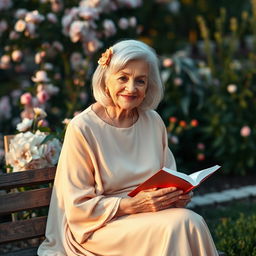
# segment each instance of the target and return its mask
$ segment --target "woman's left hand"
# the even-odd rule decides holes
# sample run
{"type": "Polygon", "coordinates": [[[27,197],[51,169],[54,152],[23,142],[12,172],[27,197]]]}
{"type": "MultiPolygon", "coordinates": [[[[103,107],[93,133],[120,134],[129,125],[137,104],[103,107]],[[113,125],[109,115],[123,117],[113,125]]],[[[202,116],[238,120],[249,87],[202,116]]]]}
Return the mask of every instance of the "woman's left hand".
{"type": "Polygon", "coordinates": [[[190,192],[189,193],[180,195],[178,200],[177,201],[173,203],[173,206],[177,208],[185,208],[186,206],[191,200],[193,196],[193,192],[192,191],[190,192]]]}

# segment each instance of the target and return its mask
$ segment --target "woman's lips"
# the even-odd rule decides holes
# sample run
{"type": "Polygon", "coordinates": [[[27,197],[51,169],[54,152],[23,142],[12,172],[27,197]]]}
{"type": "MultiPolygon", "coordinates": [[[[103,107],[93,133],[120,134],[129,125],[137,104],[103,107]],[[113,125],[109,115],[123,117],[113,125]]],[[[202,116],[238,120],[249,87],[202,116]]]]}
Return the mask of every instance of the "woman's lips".
{"type": "Polygon", "coordinates": [[[136,97],[137,96],[131,95],[122,95],[120,96],[127,100],[134,100],[136,97]]]}

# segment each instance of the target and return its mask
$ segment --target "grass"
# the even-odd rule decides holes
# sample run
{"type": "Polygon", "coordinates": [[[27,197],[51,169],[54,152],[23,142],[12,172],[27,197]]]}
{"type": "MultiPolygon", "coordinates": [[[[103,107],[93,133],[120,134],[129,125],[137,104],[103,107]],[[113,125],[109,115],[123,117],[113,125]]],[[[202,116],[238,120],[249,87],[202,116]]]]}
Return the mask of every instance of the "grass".
{"type": "Polygon", "coordinates": [[[250,198],[242,200],[229,202],[224,204],[220,204],[202,207],[198,208],[199,207],[192,209],[199,214],[204,217],[205,220],[208,225],[211,232],[213,233],[214,230],[216,226],[220,223],[222,219],[230,218],[233,219],[237,219],[240,215],[242,213],[246,216],[248,216],[256,213],[256,199],[254,199],[250,198]]]}
{"type": "Polygon", "coordinates": [[[211,233],[216,244],[217,248],[225,252],[227,256],[256,256],[256,239],[255,241],[256,233],[256,198],[251,198],[242,200],[230,202],[230,203],[215,205],[204,207],[192,209],[204,218],[209,227],[211,233]]]}

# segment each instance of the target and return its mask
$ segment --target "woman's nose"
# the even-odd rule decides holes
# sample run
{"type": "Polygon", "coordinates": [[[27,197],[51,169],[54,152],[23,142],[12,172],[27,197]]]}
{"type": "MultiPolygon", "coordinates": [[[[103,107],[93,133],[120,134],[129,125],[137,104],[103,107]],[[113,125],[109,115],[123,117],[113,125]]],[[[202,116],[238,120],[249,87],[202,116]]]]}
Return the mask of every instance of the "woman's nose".
{"type": "Polygon", "coordinates": [[[136,86],[135,81],[132,81],[132,80],[128,82],[126,86],[126,90],[129,92],[134,92],[136,90],[136,86]]]}

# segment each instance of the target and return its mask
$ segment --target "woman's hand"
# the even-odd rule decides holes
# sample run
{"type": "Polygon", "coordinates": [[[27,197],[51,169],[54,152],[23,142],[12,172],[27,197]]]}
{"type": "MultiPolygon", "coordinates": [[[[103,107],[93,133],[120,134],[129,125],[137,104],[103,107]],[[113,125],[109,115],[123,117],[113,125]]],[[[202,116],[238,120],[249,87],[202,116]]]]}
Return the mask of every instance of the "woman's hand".
{"type": "Polygon", "coordinates": [[[193,196],[193,192],[192,191],[190,192],[189,193],[180,195],[178,200],[174,203],[174,207],[178,208],[182,208],[186,207],[186,206],[191,200],[193,196]]]}
{"type": "Polygon", "coordinates": [[[179,197],[183,193],[182,190],[176,190],[178,189],[174,187],[170,187],[168,188],[164,188],[156,190],[155,189],[142,191],[140,192],[135,196],[131,198],[123,198],[120,203],[119,208],[116,214],[116,216],[120,216],[128,214],[132,214],[146,212],[154,212],[166,209],[172,207],[176,207],[175,204],[179,199],[179,197]]]}

